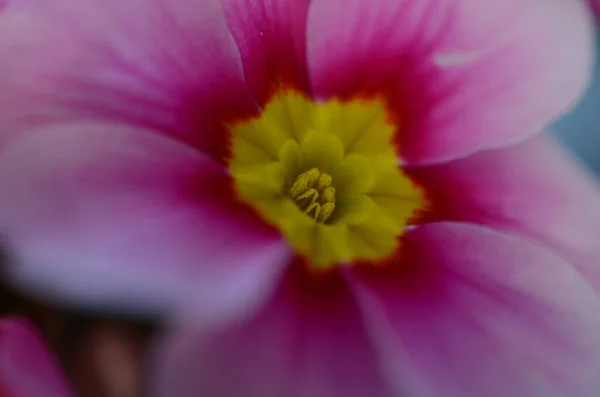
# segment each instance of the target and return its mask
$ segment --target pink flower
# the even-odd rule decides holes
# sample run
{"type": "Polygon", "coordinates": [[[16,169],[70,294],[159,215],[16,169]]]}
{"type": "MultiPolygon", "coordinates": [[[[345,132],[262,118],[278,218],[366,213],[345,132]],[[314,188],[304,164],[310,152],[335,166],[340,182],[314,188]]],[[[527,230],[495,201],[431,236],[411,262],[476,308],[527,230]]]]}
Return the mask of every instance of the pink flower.
{"type": "Polygon", "coordinates": [[[5,397],[69,397],[74,395],[65,381],[62,374],[55,361],[50,355],[40,337],[28,321],[20,318],[2,318],[0,322],[0,396],[5,397]]]}
{"type": "Polygon", "coordinates": [[[8,277],[35,293],[85,304],[154,308],[186,307],[200,325],[175,335],[163,350],[154,382],[156,396],[311,396],[439,396],[596,397],[600,390],[600,269],[600,213],[598,188],[545,137],[531,137],[576,102],[588,83],[592,56],[592,25],[582,0],[507,0],[487,3],[480,0],[254,0],[8,0],[0,21],[0,226],[13,258],[8,277]]]}

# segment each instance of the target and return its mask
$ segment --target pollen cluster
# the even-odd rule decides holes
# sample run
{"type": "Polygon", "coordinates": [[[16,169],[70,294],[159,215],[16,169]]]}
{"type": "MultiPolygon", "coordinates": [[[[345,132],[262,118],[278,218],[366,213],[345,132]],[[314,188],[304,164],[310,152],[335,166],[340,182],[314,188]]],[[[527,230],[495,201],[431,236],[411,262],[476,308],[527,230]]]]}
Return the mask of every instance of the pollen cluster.
{"type": "Polygon", "coordinates": [[[322,173],[316,168],[312,168],[297,177],[289,191],[290,196],[304,213],[312,217],[319,223],[325,223],[331,216],[335,209],[335,189],[332,185],[332,177],[326,173],[322,173]]]}

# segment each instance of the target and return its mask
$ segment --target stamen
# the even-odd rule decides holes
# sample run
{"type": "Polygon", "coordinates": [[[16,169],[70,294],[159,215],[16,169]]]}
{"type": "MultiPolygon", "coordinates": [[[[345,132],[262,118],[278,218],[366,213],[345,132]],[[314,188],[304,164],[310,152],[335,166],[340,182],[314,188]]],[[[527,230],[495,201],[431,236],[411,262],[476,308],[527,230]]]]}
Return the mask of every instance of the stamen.
{"type": "Polygon", "coordinates": [[[289,190],[289,194],[303,212],[311,217],[320,223],[324,223],[330,218],[334,211],[335,207],[335,188],[331,187],[332,182],[332,178],[329,174],[320,172],[318,168],[311,168],[311,169],[299,175],[294,182],[289,190]]]}
{"type": "Polygon", "coordinates": [[[332,178],[329,174],[325,173],[322,173],[319,177],[318,181],[317,182],[317,188],[318,190],[322,190],[326,188],[331,186],[332,182],[332,178]]]}
{"type": "Polygon", "coordinates": [[[313,187],[315,183],[319,178],[321,173],[317,168],[313,168],[298,176],[290,190],[291,198],[296,198],[307,190],[313,187]]]}
{"type": "Polygon", "coordinates": [[[296,196],[296,201],[300,202],[301,201],[306,199],[311,198],[310,202],[311,204],[316,203],[317,199],[319,198],[319,194],[317,190],[313,188],[309,189],[309,190],[297,197],[296,196]]]}
{"type": "Polygon", "coordinates": [[[316,215],[316,220],[321,223],[323,223],[328,220],[333,213],[335,208],[335,204],[332,202],[327,202],[320,207],[320,213],[316,215]]]}

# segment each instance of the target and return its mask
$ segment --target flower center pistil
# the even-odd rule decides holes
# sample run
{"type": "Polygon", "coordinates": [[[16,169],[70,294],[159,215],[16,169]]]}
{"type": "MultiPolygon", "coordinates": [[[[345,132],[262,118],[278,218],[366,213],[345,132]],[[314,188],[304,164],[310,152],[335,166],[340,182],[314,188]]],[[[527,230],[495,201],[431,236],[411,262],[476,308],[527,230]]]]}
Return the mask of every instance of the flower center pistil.
{"type": "Polygon", "coordinates": [[[297,177],[289,190],[289,194],[299,208],[305,213],[320,223],[326,223],[333,213],[335,209],[335,197],[336,191],[332,184],[332,178],[329,174],[321,172],[318,168],[312,168],[297,177]]]}

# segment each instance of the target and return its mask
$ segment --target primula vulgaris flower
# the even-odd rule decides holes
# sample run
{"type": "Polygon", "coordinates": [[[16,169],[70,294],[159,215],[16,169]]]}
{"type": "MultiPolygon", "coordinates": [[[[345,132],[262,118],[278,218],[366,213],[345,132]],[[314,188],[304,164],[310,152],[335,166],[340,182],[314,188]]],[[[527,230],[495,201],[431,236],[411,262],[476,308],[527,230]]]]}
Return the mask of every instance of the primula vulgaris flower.
{"type": "Polygon", "coordinates": [[[57,364],[46,348],[40,337],[33,327],[27,320],[16,317],[0,318],[0,396],[5,397],[69,397],[74,395],[64,378],[57,364]]]}
{"type": "Polygon", "coordinates": [[[8,0],[0,19],[0,226],[12,257],[10,279],[33,291],[82,303],[158,308],[191,305],[198,328],[175,335],[162,352],[153,390],[158,396],[380,396],[593,397],[600,393],[600,303],[598,299],[600,216],[597,188],[544,137],[529,138],[574,103],[585,87],[590,74],[592,26],[582,0],[445,0],[104,0],[8,0]]]}

